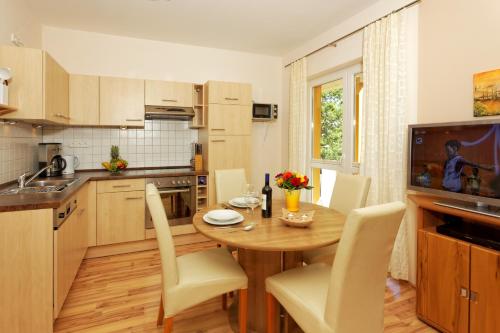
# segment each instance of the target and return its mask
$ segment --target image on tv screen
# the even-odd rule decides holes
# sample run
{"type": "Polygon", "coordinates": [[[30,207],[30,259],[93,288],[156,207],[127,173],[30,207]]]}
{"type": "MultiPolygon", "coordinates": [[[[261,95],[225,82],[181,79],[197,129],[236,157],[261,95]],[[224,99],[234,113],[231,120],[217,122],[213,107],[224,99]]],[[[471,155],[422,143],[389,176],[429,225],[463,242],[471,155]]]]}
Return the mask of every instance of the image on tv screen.
{"type": "Polygon", "coordinates": [[[500,124],[482,124],[478,125],[466,125],[412,128],[411,161],[411,184],[415,186],[464,194],[494,198],[500,198],[500,167],[499,163],[500,143],[500,124]]]}

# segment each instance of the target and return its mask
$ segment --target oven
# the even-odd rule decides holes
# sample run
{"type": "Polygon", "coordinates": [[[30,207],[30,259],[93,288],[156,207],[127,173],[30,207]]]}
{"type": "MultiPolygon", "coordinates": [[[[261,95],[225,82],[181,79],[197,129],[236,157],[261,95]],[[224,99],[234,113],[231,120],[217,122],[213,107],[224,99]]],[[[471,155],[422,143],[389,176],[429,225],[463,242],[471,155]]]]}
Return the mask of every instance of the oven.
{"type": "MultiPolygon", "coordinates": [[[[168,176],[170,177],[148,178],[146,180],[146,184],[152,183],[156,186],[160,194],[168,221],[170,226],[174,226],[190,224],[192,223],[192,218],[196,211],[196,180],[195,176],[168,176]]],[[[148,208],[146,206],[145,229],[153,229],[154,225],[148,208]]]]}

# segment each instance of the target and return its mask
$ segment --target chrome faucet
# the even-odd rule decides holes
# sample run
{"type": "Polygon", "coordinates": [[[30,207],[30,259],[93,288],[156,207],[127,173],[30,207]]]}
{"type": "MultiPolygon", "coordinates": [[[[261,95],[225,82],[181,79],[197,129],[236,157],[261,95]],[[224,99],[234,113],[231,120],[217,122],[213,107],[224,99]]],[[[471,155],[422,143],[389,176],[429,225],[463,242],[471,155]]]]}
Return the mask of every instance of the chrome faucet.
{"type": "Polygon", "coordinates": [[[19,188],[23,188],[36,178],[43,172],[47,170],[49,170],[54,166],[51,164],[43,168],[38,171],[32,176],[26,180],[28,173],[25,173],[18,177],[18,186],[19,188]]]}

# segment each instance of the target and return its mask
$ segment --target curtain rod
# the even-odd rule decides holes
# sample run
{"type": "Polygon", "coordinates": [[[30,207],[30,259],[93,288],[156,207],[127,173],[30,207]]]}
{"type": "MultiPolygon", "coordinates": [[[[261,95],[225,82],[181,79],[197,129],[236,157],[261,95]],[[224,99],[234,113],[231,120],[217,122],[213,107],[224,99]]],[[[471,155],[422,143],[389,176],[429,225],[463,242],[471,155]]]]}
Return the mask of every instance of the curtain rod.
{"type": "Polygon", "coordinates": [[[302,58],[307,57],[316,53],[322,50],[331,46],[336,46],[336,42],[337,43],[361,31],[368,26],[377,21],[391,14],[396,13],[402,11],[402,10],[413,6],[421,2],[423,0],[416,0],[398,9],[394,10],[389,14],[381,17],[367,24],[362,27],[355,30],[325,45],[306,54],[306,55],[295,60],[290,62],[286,65],[283,67],[285,68],[289,67],[292,63],[302,58]]]}

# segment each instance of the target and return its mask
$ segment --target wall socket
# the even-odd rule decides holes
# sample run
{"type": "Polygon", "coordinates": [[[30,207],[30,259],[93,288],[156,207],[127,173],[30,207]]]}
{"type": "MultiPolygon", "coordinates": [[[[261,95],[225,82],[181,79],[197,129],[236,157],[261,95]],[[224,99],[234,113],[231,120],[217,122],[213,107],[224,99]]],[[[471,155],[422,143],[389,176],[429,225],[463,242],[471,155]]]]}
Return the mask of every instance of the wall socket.
{"type": "Polygon", "coordinates": [[[11,36],[11,41],[13,45],[20,47],[24,46],[24,43],[18,35],[14,33],[12,33],[11,36]]]}

